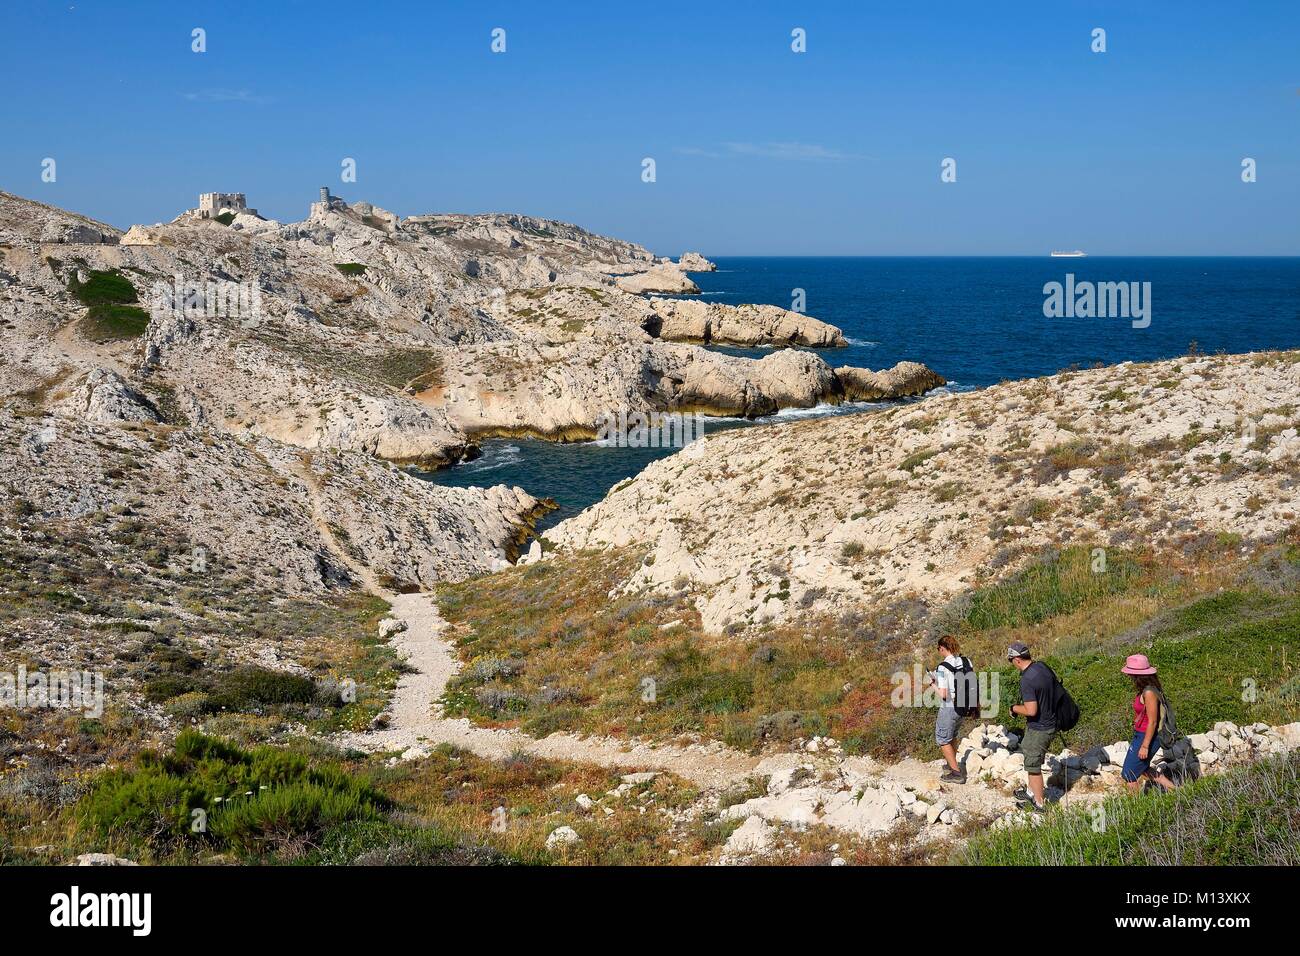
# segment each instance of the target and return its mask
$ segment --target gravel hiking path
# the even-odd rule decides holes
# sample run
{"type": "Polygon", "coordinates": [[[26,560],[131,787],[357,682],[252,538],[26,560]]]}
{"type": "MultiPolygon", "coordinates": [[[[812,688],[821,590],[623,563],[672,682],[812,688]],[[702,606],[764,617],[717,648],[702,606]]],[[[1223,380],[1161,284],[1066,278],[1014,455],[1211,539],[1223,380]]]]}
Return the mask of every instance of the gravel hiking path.
{"type": "MultiPolygon", "coordinates": [[[[325,545],[370,592],[391,604],[391,616],[406,626],[391,638],[391,645],[411,669],[400,677],[381,729],[342,734],[332,739],[336,745],[372,753],[406,753],[419,757],[440,744],[449,744],[494,761],[522,752],[548,759],[636,771],[667,771],[705,790],[725,789],[755,775],[769,774],[805,763],[821,770],[835,772],[842,760],[823,754],[792,752],[760,757],[733,750],[717,743],[683,746],[557,733],[538,739],[515,730],[480,728],[464,718],[443,717],[438,702],[461,665],[444,636],[449,625],[441,615],[434,595],[427,592],[396,594],[381,587],[373,573],[350,556],[337,542],[317,503],[318,484],[306,458],[295,471],[311,492],[314,523],[325,545]]],[[[951,786],[939,784],[940,761],[922,762],[909,758],[894,764],[880,764],[868,757],[849,757],[844,761],[879,778],[943,793],[945,805],[978,814],[1004,812],[1014,804],[1005,791],[982,785],[951,786]]]]}
{"type": "Polygon", "coordinates": [[[392,604],[392,616],[406,624],[406,629],[393,636],[392,645],[414,671],[400,677],[389,712],[387,728],[339,736],[337,744],[371,752],[428,750],[440,744],[450,744],[486,758],[503,759],[518,751],[549,759],[636,770],[669,771],[703,788],[719,788],[753,775],[761,759],[714,744],[686,746],[659,745],[558,733],[539,739],[511,730],[497,730],[473,726],[468,720],[442,717],[436,704],[459,665],[443,635],[448,625],[440,614],[433,594],[380,594],[392,604]]]}
{"type": "Polygon", "coordinates": [[[450,678],[459,670],[459,662],[443,636],[447,627],[432,593],[397,594],[382,588],[372,570],[361,565],[339,545],[318,504],[318,480],[305,456],[293,470],[311,493],[313,523],[324,545],[366,590],[391,604],[391,616],[406,626],[391,638],[391,645],[412,669],[400,677],[387,713],[388,726],[376,730],[346,733],[334,738],[335,744],[368,752],[404,752],[414,748],[416,756],[444,742],[489,759],[503,759],[518,751],[544,758],[636,770],[669,771],[703,788],[714,789],[742,780],[753,774],[761,759],[714,744],[681,746],[649,744],[605,738],[583,738],[561,732],[539,739],[511,730],[497,730],[473,726],[468,720],[442,717],[438,703],[450,678]]]}

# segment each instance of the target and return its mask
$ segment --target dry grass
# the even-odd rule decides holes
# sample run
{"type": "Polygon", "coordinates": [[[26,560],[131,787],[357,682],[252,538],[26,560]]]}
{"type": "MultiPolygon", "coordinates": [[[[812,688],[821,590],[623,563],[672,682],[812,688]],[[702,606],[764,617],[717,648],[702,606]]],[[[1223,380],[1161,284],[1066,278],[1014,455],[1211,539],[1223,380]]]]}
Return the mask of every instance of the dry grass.
{"type": "MultiPolygon", "coordinates": [[[[998,673],[1003,707],[1009,705],[1018,682],[1004,661],[1005,646],[1020,639],[1064,673],[1078,673],[1080,703],[1094,710],[1079,733],[1108,735],[1123,715],[1123,687],[1113,681],[1111,661],[1157,638],[1184,662],[1181,676],[1192,680],[1196,666],[1216,675],[1214,689],[1188,716],[1219,705],[1223,683],[1241,679],[1234,668],[1211,664],[1219,642],[1235,639],[1253,651],[1237,660],[1251,673],[1275,675],[1293,639],[1286,600],[1243,584],[1236,542],[1204,543],[1182,560],[1111,549],[1100,574],[1088,547],[1038,557],[1020,572],[943,608],[920,634],[901,617],[854,615],[784,624],[726,635],[705,634],[686,594],[617,594],[639,557],[631,552],[569,554],[442,589],[440,597],[465,667],[445,697],[450,711],[486,725],[517,727],[540,737],[557,730],[661,739],[714,739],[754,752],[818,734],[836,737],[848,751],[890,757],[931,754],[931,722],[925,711],[891,706],[892,677],[933,655],[933,633],[955,632],[977,667],[998,673]],[[1208,618],[1209,630],[1194,619],[1148,631],[1149,621],[1234,585],[1243,602],[1208,618]],[[1257,612],[1279,622],[1234,630],[1258,604],[1257,612]]],[[[1254,712],[1263,720],[1292,712],[1276,695],[1254,712]]]]}

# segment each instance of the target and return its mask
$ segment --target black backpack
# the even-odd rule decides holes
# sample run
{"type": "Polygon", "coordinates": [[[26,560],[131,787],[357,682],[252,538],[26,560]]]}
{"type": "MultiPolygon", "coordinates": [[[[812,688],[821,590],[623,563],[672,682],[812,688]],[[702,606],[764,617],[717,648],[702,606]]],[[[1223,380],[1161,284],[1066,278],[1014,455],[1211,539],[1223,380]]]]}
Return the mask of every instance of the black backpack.
{"type": "Polygon", "coordinates": [[[1057,731],[1068,731],[1077,725],[1081,715],[1077,704],[1064,687],[1058,676],[1046,664],[1042,664],[1048,671],[1052,679],[1051,701],[1048,708],[1055,719],[1055,727],[1057,731]]]}
{"type": "Polygon", "coordinates": [[[1159,707],[1157,722],[1157,730],[1154,741],[1165,760],[1163,771],[1177,784],[1198,779],[1202,773],[1197,755],[1189,739],[1178,730],[1173,710],[1162,691],[1156,690],[1159,707]]]}
{"type": "Polygon", "coordinates": [[[978,676],[969,659],[961,656],[961,665],[959,669],[946,661],[940,662],[939,667],[950,671],[954,676],[954,687],[953,704],[958,715],[962,717],[973,717],[981,712],[978,676]]]}
{"type": "Polygon", "coordinates": [[[1158,714],[1156,740],[1160,748],[1168,750],[1184,737],[1178,730],[1173,710],[1162,691],[1156,690],[1158,702],[1158,714]]]}

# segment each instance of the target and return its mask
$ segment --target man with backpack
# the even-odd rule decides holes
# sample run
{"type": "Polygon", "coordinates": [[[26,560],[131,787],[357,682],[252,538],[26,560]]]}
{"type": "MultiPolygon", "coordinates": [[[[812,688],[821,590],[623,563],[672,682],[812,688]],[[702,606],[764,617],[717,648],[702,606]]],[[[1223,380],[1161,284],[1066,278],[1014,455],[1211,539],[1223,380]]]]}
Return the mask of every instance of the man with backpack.
{"type": "Polygon", "coordinates": [[[955,743],[962,720],[977,713],[980,707],[977,675],[969,659],[961,656],[959,643],[951,635],[943,635],[937,642],[938,650],[947,653],[934,672],[936,688],[940,700],[935,729],[935,740],[949,768],[940,777],[940,781],[961,784],[966,782],[966,773],[957,761],[955,743]]]}
{"type": "Polygon", "coordinates": [[[1071,729],[1079,719],[1078,708],[1053,671],[1045,663],[1033,661],[1029,648],[1024,643],[1015,642],[1007,650],[1008,661],[1020,671],[1020,688],[1022,703],[1011,706],[1011,714],[1026,717],[1026,732],[1021,744],[1029,788],[1017,791],[1016,798],[1036,812],[1045,812],[1042,764],[1053,737],[1059,732],[1071,729]]]}

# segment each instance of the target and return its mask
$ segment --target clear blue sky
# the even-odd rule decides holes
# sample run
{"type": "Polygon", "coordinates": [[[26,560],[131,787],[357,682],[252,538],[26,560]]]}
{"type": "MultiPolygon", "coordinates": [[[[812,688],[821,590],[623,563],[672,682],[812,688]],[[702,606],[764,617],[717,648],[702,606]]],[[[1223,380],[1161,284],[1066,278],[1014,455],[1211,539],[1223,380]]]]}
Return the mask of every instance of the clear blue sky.
{"type": "Polygon", "coordinates": [[[205,191],[243,191],[265,216],[302,219],[320,184],[406,215],[436,211],[517,211],[566,220],[671,254],[694,248],[709,254],[1040,254],[1052,248],[1083,248],[1094,254],[1300,254],[1300,4],[1294,0],[877,3],[532,2],[510,3],[262,0],[220,3],[5,0],[0,35],[5,91],[0,98],[0,187],[121,225],[170,219],[205,191]],[[358,183],[339,182],[343,157],[357,159],[358,183]],[[1258,182],[1240,182],[1242,157],[1258,160],[1258,182]],[[939,182],[943,158],[957,159],[957,183],[939,182]],[[1090,52],[1092,28],[1107,29],[1107,53],[1090,52]],[[808,52],[792,53],[790,30],[806,28],[808,52]],[[507,53],[489,51],[494,27],[507,30],[507,53]],[[207,53],[190,52],[194,27],[207,30],[207,53]],[[57,183],[39,179],[44,157],[57,159],[57,183]],[[642,158],[656,159],[657,183],[641,182],[642,158]]]}

